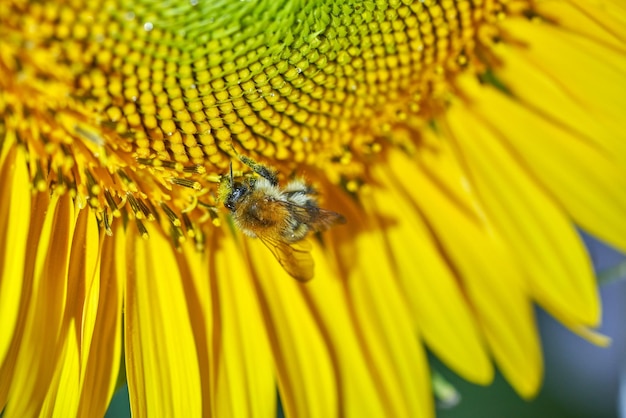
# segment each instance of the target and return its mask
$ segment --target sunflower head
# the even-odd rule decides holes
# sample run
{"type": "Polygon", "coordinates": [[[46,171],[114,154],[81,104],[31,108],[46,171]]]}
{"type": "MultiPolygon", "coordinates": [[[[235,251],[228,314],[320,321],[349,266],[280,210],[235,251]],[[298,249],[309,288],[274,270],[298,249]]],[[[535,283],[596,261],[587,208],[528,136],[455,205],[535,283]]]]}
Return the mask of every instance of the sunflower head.
{"type": "Polygon", "coordinates": [[[575,331],[589,337],[601,314],[592,269],[573,223],[625,249],[626,171],[623,119],[626,61],[623,5],[617,0],[583,1],[426,0],[418,1],[176,1],[82,0],[37,2],[10,0],[0,8],[0,318],[0,405],[6,416],[101,416],[114,388],[120,352],[124,349],[133,413],[160,416],[271,416],[275,411],[277,385],[288,416],[417,416],[433,414],[425,346],[463,377],[486,385],[493,377],[495,363],[520,394],[529,398],[538,390],[542,372],[540,344],[534,324],[534,304],[539,304],[575,331]],[[345,219],[347,225],[319,234],[345,219]]]}

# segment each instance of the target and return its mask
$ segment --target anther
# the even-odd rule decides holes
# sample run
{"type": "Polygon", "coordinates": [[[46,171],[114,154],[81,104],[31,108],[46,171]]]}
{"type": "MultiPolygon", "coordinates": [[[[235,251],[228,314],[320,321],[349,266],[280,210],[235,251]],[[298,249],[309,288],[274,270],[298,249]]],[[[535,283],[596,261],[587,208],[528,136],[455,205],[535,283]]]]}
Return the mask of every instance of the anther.
{"type": "Polygon", "coordinates": [[[173,210],[167,206],[165,202],[160,202],[160,206],[167,216],[172,224],[177,227],[181,227],[181,222],[180,220],[173,210]]]}

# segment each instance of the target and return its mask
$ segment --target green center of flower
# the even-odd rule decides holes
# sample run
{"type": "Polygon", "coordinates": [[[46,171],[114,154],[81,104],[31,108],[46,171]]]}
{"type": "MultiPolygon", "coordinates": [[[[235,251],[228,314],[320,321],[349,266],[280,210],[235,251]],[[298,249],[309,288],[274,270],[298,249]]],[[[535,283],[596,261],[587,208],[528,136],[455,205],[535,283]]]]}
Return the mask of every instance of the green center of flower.
{"type": "Polygon", "coordinates": [[[0,59],[0,119],[4,119],[4,138],[13,131],[17,141],[28,149],[30,169],[36,188],[72,192],[96,210],[107,232],[114,217],[135,218],[140,228],[142,218],[164,218],[170,224],[175,240],[196,230],[194,225],[216,217],[215,189],[221,175],[226,174],[231,161],[240,169],[233,149],[276,167],[285,176],[302,166],[353,192],[364,178],[368,161],[390,143],[412,149],[419,128],[445,107],[452,75],[478,60],[475,53],[479,28],[501,17],[500,5],[478,1],[352,1],[228,2],[183,1],[162,3],[121,1],[86,2],[76,0],[67,4],[14,2],[0,14],[3,53],[0,59]]]}

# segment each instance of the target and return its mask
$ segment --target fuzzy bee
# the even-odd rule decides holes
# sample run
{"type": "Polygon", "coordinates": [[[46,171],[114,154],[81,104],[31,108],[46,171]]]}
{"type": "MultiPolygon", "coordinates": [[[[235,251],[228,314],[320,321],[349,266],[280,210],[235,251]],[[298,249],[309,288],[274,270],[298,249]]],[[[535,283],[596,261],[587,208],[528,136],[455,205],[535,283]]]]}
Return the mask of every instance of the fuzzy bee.
{"type": "Polygon", "coordinates": [[[277,175],[275,171],[244,156],[239,156],[240,160],[254,171],[259,176],[247,176],[241,181],[235,181],[231,164],[229,177],[223,177],[220,187],[219,198],[230,211],[235,224],[245,235],[258,238],[267,246],[282,266],[291,276],[300,281],[308,281],[313,277],[314,263],[311,254],[311,244],[305,239],[309,233],[323,231],[338,223],[345,223],[344,217],[338,213],[320,208],[317,203],[315,190],[302,180],[293,180],[283,188],[279,187],[277,175]]]}

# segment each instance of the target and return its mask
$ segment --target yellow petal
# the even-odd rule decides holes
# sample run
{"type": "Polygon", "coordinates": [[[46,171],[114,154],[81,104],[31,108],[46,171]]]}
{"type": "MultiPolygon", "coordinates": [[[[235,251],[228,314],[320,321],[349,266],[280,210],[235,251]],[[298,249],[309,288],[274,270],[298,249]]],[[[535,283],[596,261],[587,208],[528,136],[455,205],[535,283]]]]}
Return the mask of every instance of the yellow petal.
{"type": "Polygon", "coordinates": [[[475,216],[469,215],[456,204],[458,200],[441,191],[423,172],[414,170],[414,162],[398,151],[389,151],[389,164],[394,167],[394,173],[416,173],[411,177],[393,174],[392,179],[403,188],[403,193],[408,196],[415,196],[413,204],[420,210],[438,238],[446,258],[458,272],[491,350],[502,372],[522,396],[531,396],[537,391],[542,371],[541,357],[531,304],[520,267],[516,267],[516,261],[510,253],[505,240],[486,220],[479,221],[475,216]],[[417,196],[412,190],[420,191],[417,196]],[[521,363],[526,367],[520,368],[521,363]]]}
{"type": "MultiPolygon", "coordinates": [[[[591,144],[596,144],[599,149],[622,163],[626,165],[626,144],[623,127],[623,109],[626,104],[626,45],[622,43],[622,50],[618,51],[600,42],[590,34],[583,36],[546,24],[533,24],[523,19],[512,19],[506,22],[505,29],[517,39],[523,39],[527,46],[511,45],[504,43],[494,46],[493,51],[503,64],[497,71],[497,76],[528,109],[556,125],[591,144]],[[559,55],[552,52],[559,51],[559,55]]],[[[594,22],[583,15],[579,28],[593,27],[594,22]]],[[[546,2],[567,10],[571,11],[565,2],[546,2]]],[[[558,20],[565,20],[564,16],[560,15],[558,20]]]]}
{"type": "Polygon", "coordinates": [[[244,241],[249,252],[249,257],[254,268],[254,282],[265,324],[265,330],[269,335],[278,378],[278,384],[286,415],[296,417],[312,417],[335,416],[338,403],[336,384],[337,379],[332,360],[323,336],[310,312],[301,292],[299,282],[287,275],[265,246],[258,240],[248,238],[244,241]]]}
{"type": "MultiPolygon", "coordinates": [[[[450,368],[465,378],[476,383],[487,384],[493,379],[493,368],[474,317],[460,288],[457,279],[439,250],[433,237],[411,202],[412,198],[401,194],[390,180],[390,175],[379,166],[372,168],[374,181],[382,186],[373,189],[371,195],[375,206],[370,210],[381,218],[381,229],[390,252],[389,256],[395,261],[397,273],[386,280],[398,280],[410,308],[413,312],[414,321],[426,343],[450,368]]],[[[403,172],[397,173],[410,179],[418,168],[416,164],[412,172],[403,172]]],[[[414,199],[419,199],[420,191],[416,189],[409,191],[414,194],[414,199]]],[[[393,171],[394,167],[390,165],[389,170],[393,171]]],[[[440,158],[445,158],[442,151],[440,158]]]]}
{"type": "MultiPolygon", "coordinates": [[[[114,392],[117,378],[122,347],[122,322],[124,278],[116,269],[116,265],[125,262],[125,234],[119,223],[112,238],[103,240],[102,255],[98,262],[95,273],[87,288],[81,339],[81,395],[78,416],[103,416],[114,392]]],[[[87,240],[87,245],[95,245],[98,237],[91,227],[87,240]]]]}
{"type": "MultiPolygon", "coordinates": [[[[270,276],[259,274],[260,286],[272,301],[268,308],[283,313],[270,315],[269,332],[276,333],[279,344],[275,357],[285,359],[285,365],[279,364],[279,382],[287,412],[296,416],[334,416],[351,417],[374,416],[429,416],[432,408],[426,361],[411,326],[407,312],[401,310],[400,296],[390,291],[368,293],[366,285],[360,273],[350,281],[354,287],[346,288],[347,283],[337,279],[337,273],[322,254],[316,242],[313,253],[316,265],[315,279],[305,284],[299,283],[282,271],[270,276]],[[381,308],[372,303],[374,293],[389,312],[381,323],[381,308]],[[316,335],[315,344],[306,342],[316,335]],[[294,387],[304,393],[291,392],[294,387]],[[311,370],[307,363],[315,364],[311,370]],[[320,415],[323,407],[327,411],[320,415]]],[[[266,260],[270,252],[250,239],[248,243],[257,270],[261,272],[279,264],[272,259],[266,260]]],[[[385,287],[385,276],[375,275],[373,279],[385,287]]],[[[351,222],[359,223],[347,214],[351,222]]]]}
{"type": "MultiPolygon", "coordinates": [[[[81,369],[81,350],[89,347],[91,335],[86,336],[82,331],[83,321],[83,309],[85,297],[85,289],[92,280],[95,274],[100,252],[99,232],[96,218],[90,210],[83,210],[78,213],[70,250],[67,283],[67,295],[63,323],[64,331],[60,338],[63,345],[62,352],[56,365],[55,374],[50,385],[41,415],[64,417],[77,415],[80,400],[82,376],[81,369]]],[[[106,405],[110,399],[110,394],[97,392],[89,393],[94,400],[99,399],[101,405],[106,405]]]]}
{"type": "Polygon", "coordinates": [[[127,262],[130,266],[127,278],[125,311],[125,341],[127,374],[132,412],[134,416],[198,416],[202,415],[201,384],[198,356],[185,289],[186,278],[182,276],[171,243],[153,223],[146,223],[149,238],[144,238],[131,227],[126,231],[129,240],[127,248],[127,262]]]}
{"type": "MultiPolygon", "coordinates": [[[[334,325],[344,316],[351,319],[350,328],[336,330],[332,347],[342,355],[338,363],[362,361],[344,372],[350,375],[349,369],[363,368],[362,386],[367,382],[376,393],[359,396],[366,398],[354,411],[354,416],[367,416],[369,411],[381,411],[371,416],[394,416],[399,417],[432,416],[433,410],[428,367],[417,326],[413,323],[407,300],[394,276],[392,258],[386,251],[383,220],[374,215],[376,209],[368,196],[363,196],[363,209],[355,208],[345,195],[341,204],[349,223],[333,231],[335,251],[345,274],[345,282],[329,281],[334,285],[344,285],[345,301],[328,298],[338,291],[321,287],[329,282],[322,277],[310,285],[318,301],[317,310],[324,314],[322,323],[334,325]],[[357,342],[351,348],[345,341],[357,342]],[[339,307],[348,306],[347,310],[342,312],[339,307]],[[363,212],[372,214],[364,218],[363,212]]],[[[355,381],[346,380],[345,385],[353,385],[355,381]]],[[[355,395],[354,402],[358,402],[355,395]]]]}
{"type": "MultiPolygon", "coordinates": [[[[579,236],[565,213],[545,191],[542,187],[505,146],[505,141],[463,106],[452,106],[446,118],[453,136],[466,162],[473,186],[480,197],[487,215],[512,249],[519,267],[523,269],[532,295],[541,305],[564,322],[595,326],[600,318],[599,301],[591,263],[579,236]]],[[[493,108],[494,115],[498,108],[493,108]]]]}
{"type": "Polygon", "coordinates": [[[16,370],[17,358],[20,352],[20,346],[24,333],[24,324],[29,311],[33,284],[33,271],[37,254],[36,248],[38,243],[40,238],[39,234],[42,230],[46,218],[48,206],[50,202],[50,196],[46,193],[37,193],[31,199],[31,210],[29,222],[28,235],[26,242],[26,248],[25,257],[23,261],[24,271],[23,276],[23,283],[17,323],[11,345],[7,354],[3,361],[0,371],[0,405],[5,406],[7,402],[8,397],[16,370]],[[30,248],[35,248],[34,250],[27,251],[30,248]]]}
{"type": "Polygon", "coordinates": [[[459,85],[471,101],[472,111],[502,140],[524,167],[553,197],[581,227],[617,246],[626,249],[626,223],[623,218],[626,211],[626,169],[614,160],[613,156],[587,140],[576,135],[493,88],[483,88],[470,77],[459,78],[459,85]],[[495,111],[507,117],[493,117],[495,111]]]}
{"type": "MultiPolygon", "coordinates": [[[[47,395],[41,411],[40,416],[45,417],[59,417],[76,416],[79,403],[80,390],[79,386],[80,364],[79,354],[80,350],[74,333],[70,332],[64,334],[62,350],[55,363],[55,375],[50,385],[47,389],[47,395]]],[[[73,320],[70,325],[75,326],[73,320]]]]}
{"type": "Polygon", "coordinates": [[[215,305],[214,310],[210,315],[214,317],[215,325],[214,342],[215,369],[214,417],[270,417],[276,415],[276,387],[270,346],[261,311],[248,266],[242,259],[241,251],[235,244],[233,237],[216,233],[210,254],[211,264],[210,276],[215,305]]]}
{"type": "Polygon", "coordinates": [[[38,222],[31,224],[28,245],[33,260],[26,260],[26,269],[23,280],[32,283],[32,292],[27,300],[27,309],[24,320],[21,339],[15,363],[15,371],[9,394],[9,401],[6,411],[6,416],[32,416],[37,414],[42,406],[50,385],[56,367],[63,352],[64,335],[67,331],[67,326],[63,326],[63,317],[66,300],[67,282],[67,270],[74,219],[71,198],[66,194],[61,196],[53,195],[49,203],[42,199],[35,202],[33,214],[45,214],[42,229],[34,227],[38,222]]]}
{"type": "Polygon", "coordinates": [[[588,38],[593,39],[613,47],[624,51],[626,39],[626,8],[621,0],[571,0],[567,1],[544,1],[533,4],[533,8],[542,16],[546,16],[558,23],[558,26],[566,28],[570,31],[581,34],[588,38]]]}
{"type": "MultiPolygon", "coordinates": [[[[8,157],[3,162],[0,172],[0,225],[0,318],[2,318],[2,325],[0,329],[0,365],[3,365],[15,333],[22,296],[26,246],[29,227],[29,218],[31,202],[30,185],[26,164],[24,150],[19,147],[13,147],[8,157]]],[[[4,403],[0,403],[1,408],[4,403]]]]}
{"type": "Polygon", "coordinates": [[[185,278],[184,284],[188,306],[190,323],[194,332],[198,365],[201,379],[200,389],[204,415],[209,415],[215,411],[214,385],[216,381],[215,372],[218,353],[217,345],[220,338],[216,335],[219,324],[219,318],[216,318],[213,308],[213,282],[210,277],[209,259],[196,248],[193,241],[189,240],[181,244],[175,254],[181,276],[185,278]]]}

